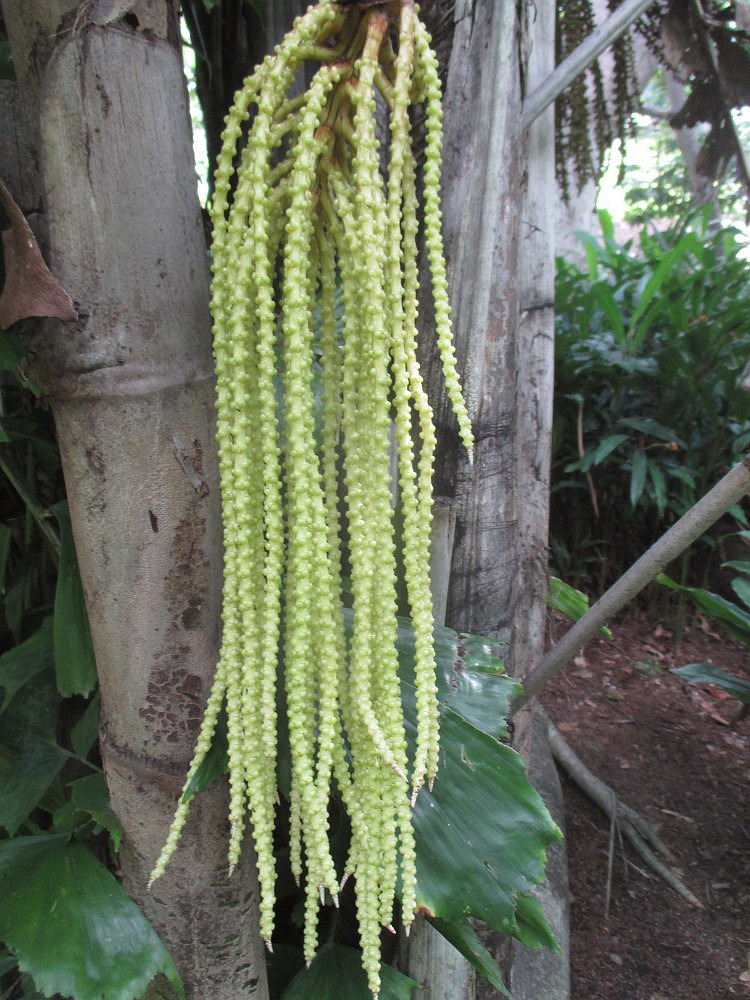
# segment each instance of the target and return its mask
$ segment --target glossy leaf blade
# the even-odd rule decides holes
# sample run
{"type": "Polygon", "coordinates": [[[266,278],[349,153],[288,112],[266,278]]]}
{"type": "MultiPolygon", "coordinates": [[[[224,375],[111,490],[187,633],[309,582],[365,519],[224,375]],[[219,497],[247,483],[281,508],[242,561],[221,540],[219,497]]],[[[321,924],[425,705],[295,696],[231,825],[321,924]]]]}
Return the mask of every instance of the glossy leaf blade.
{"type": "Polygon", "coordinates": [[[40,673],[54,665],[54,654],[52,624],[51,618],[46,618],[38,630],[22,643],[10,649],[0,657],[0,687],[3,693],[0,714],[4,713],[19,690],[40,673]]]}
{"type": "MultiPolygon", "coordinates": [[[[507,732],[506,718],[509,713],[510,703],[521,692],[519,681],[506,675],[503,656],[504,644],[483,636],[459,633],[447,628],[435,628],[436,678],[441,709],[450,708],[480,730],[498,738],[503,737],[507,732]]],[[[399,659],[399,672],[402,680],[413,686],[415,649],[413,631],[407,619],[400,619],[396,642],[399,659]]]]}
{"type": "Polygon", "coordinates": [[[689,595],[699,607],[716,620],[721,622],[732,635],[744,642],[750,641],[750,612],[743,610],[739,606],[712,592],[702,588],[685,587],[679,584],[661,572],[656,578],[657,582],[673,590],[689,595]]]}
{"type": "MultiPolygon", "coordinates": [[[[435,635],[438,696],[443,710],[449,707],[479,729],[497,738],[503,738],[507,732],[506,720],[511,702],[520,692],[519,682],[505,673],[503,657],[503,644],[480,635],[460,634],[448,628],[435,628],[435,635]]],[[[222,709],[210,749],[184,793],[183,801],[187,802],[228,769],[226,717],[222,709]]],[[[400,619],[396,639],[400,676],[408,685],[414,683],[414,633],[407,619],[400,619]]],[[[280,788],[287,794],[289,762],[281,749],[278,770],[280,788]]],[[[279,743],[282,748],[288,745],[282,715],[279,721],[279,743]]],[[[345,628],[351,629],[352,611],[344,609],[345,628]]]]}
{"type": "Polygon", "coordinates": [[[100,700],[98,691],[94,696],[81,717],[71,731],[71,744],[74,751],[78,756],[85,759],[98,738],[100,715],[100,700]]]}
{"type": "Polygon", "coordinates": [[[19,727],[3,719],[0,725],[0,825],[12,836],[39,803],[69,758],[67,752],[47,739],[19,727]]]}
{"type": "Polygon", "coordinates": [[[517,938],[526,947],[535,949],[546,948],[560,954],[560,949],[547,923],[540,903],[533,895],[521,894],[517,898],[516,916],[518,927],[517,938]]]}
{"type": "Polygon", "coordinates": [[[428,918],[429,923],[456,948],[479,974],[504,996],[510,996],[503,981],[500,967],[498,963],[490,953],[482,944],[468,919],[458,920],[449,922],[436,918],[428,918]]]}
{"type": "Polygon", "coordinates": [[[70,798],[62,807],[55,811],[53,818],[55,831],[68,831],[73,832],[80,823],[90,821],[96,825],[95,833],[105,830],[110,834],[115,850],[119,849],[123,831],[119,821],[110,808],[108,791],[103,774],[96,773],[69,783],[70,798]]]}
{"type": "MultiPolygon", "coordinates": [[[[353,948],[327,943],[321,947],[309,968],[301,970],[283,993],[282,1000],[350,1000],[373,1000],[368,987],[366,974],[361,965],[361,953],[353,948]]],[[[418,984],[392,967],[380,964],[381,986],[379,1000],[410,1000],[418,984]]]]}
{"type": "Polygon", "coordinates": [[[17,956],[19,968],[32,976],[37,987],[49,997],[57,993],[80,1000],[135,1000],[142,997],[152,979],[161,972],[183,996],[180,980],[173,963],[153,928],[114,878],[81,843],[67,844],[64,837],[45,836],[18,838],[0,843],[0,936],[17,956]]]}
{"type": "MultiPolygon", "coordinates": [[[[579,621],[589,609],[589,599],[586,594],[556,577],[550,576],[547,602],[549,606],[561,612],[573,621],[579,621]]],[[[599,632],[608,639],[612,639],[612,632],[606,625],[599,632]]]]}
{"type": "Polygon", "coordinates": [[[631,475],[630,484],[630,502],[632,507],[636,506],[641,496],[645,485],[647,466],[647,456],[643,449],[639,448],[634,450],[632,457],[631,475]]]}
{"type": "Polygon", "coordinates": [[[692,683],[705,683],[715,685],[746,705],[750,707],[750,683],[745,680],[732,675],[710,663],[693,663],[677,668],[673,668],[671,672],[692,683]]]}
{"type": "Polygon", "coordinates": [[[182,796],[182,802],[187,803],[204,789],[217,777],[228,772],[229,767],[228,748],[227,721],[226,711],[223,706],[219,714],[212,741],[209,750],[190,781],[182,796]]]}
{"type": "Polygon", "coordinates": [[[413,817],[417,851],[417,900],[429,914],[450,921],[471,915],[506,933],[516,934],[516,895],[530,890],[543,879],[547,847],[561,837],[542,800],[528,780],[522,759],[516,752],[472,726],[450,710],[441,719],[441,767],[432,790],[422,789],[416,802],[413,817]]]}

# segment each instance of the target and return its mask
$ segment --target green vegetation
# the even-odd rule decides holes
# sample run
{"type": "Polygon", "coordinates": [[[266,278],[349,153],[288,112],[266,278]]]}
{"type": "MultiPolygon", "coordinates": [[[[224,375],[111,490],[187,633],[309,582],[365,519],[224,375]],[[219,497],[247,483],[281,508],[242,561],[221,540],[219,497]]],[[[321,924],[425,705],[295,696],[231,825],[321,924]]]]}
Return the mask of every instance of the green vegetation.
{"type": "MultiPolygon", "coordinates": [[[[699,611],[718,623],[731,635],[746,645],[750,646],[750,562],[742,560],[723,563],[724,568],[733,570],[738,574],[730,583],[740,601],[740,605],[704,588],[681,586],[663,574],[659,575],[658,582],[692,600],[699,611]]],[[[750,707],[750,683],[729,673],[713,663],[701,662],[674,668],[672,672],[690,682],[716,685],[741,703],[735,717],[735,722],[745,717],[750,707]]],[[[750,532],[740,532],[745,538],[750,537],[750,532]]]]}
{"type": "Polygon", "coordinates": [[[740,457],[750,441],[750,396],[741,386],[741,376],[750,354],[750,268],[733,229],[712,229],[707,211],[680,219],[662,231],[644,226],[637,242],[618,243],[610,217],[601,212],[603,238],[581,235],[586,251],[586,270],[560,260],[557,283],[556,380],[551,527],[551,559],[559,575],[574,584],[588,579],[598,592],[612,582],[714,483],[740,457]]]}

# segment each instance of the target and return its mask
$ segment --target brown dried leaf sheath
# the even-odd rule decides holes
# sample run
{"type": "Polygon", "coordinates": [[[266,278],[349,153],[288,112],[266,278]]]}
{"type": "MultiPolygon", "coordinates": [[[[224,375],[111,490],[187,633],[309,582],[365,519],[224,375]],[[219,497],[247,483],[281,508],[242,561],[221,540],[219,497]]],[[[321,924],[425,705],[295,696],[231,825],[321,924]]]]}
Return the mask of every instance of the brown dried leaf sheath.
{"type": "Polygon", "coordinates": [[[6,276],[0,300],[0,328],[5,329],[22,319],[30,317],[53,317],[63,320],[73,321],[78,318],[71,299],[59,281],[51,274],[44,261],[35,238],[25,218],[2,181],[0,179],[0,202],[10,222],[10,227],[2,232],[2,239],[6,276]]]}

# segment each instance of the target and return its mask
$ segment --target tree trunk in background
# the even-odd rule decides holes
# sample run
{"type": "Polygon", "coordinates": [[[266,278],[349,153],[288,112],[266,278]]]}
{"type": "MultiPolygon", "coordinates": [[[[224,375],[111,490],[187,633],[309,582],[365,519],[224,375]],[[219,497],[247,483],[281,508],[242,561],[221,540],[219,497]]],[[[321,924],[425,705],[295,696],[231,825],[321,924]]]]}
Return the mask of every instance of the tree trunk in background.
{"type": "MultiPolygon", "coordinates": [[[[554,352],[555,210],[556,206],[554,112],[553,105],[532,124],[524,141],[528,153],[527,176],[521,220],[519,252],[520,319],[518,365],[518,420],[517,472],[519,543],[519,594],[513,626],[512,673],[522,679],[542,658],[547,618],[546,598],[548,579],[548,535],[552,409],[554,389],[554,352]]],[[[528,14],[529,21],[525,34],[528,51],[525,79],[526,90],[531,93],[554,70],[555,3],[550,0],[536,0],[528,14]]]]}
{"type": "Polygon", "coordinates": [[[218,787],[200,797],[173,864],[147,895],[148,875],[164,840],[180,791],[216,662],[220,636],[221,547],[218,478],[215,454],[207,260],[196,193],[189,119],[173,4],[151,0],[133,3],[124,18],[100,27],[88,22],[93,6],[64,0],[2,0],[20,83],[37,99],[41,168],[52,268],[76,302],[79,324],[46,323],[30,342],[34,371],[54,411],[99,672],[102,701],[101,747],[113,808],[126,830],[120,860],[125,885],[155,925],[176,962],[191,999],[267,998],[265,969],[257,927],[257,882],[249,844],[240,871],[227,878],[225,789],[218,787]]]}
{"type": "Polygon", "coordinates": [[[458,363],[475,437],[474,467],[458,443],[455,421],[445,395],[440,366],[435,354],[426,350],[423,364],[438,427],[438,448],[434,495],[451,499],[457,520],[446,620],[446,625],[509,640],[516,599],[518,544],[515,425],[518,336],[518,240],[524,153],[520,129],[521,99],[516,4],[479,0],[459,0],[455,8],[456,22],[445,93],[445,132],[442,192],[445,243],[458,363]]]}
{"type": "MultiPolygon", "coordinates": [[[[459,0],[455,8],[455,24],[445,89],[444,148],[442,195],[445,245],[459,369],[475,437],[474,466],[458,442],[455,422],[445,395],[439,361],[425,335],[422,362],[439,432],[434,495],[452,504],[456,524],[445,623],[453,628],[510,640],[519,593],[518,447],[517,380],[519,317],[518,251],[525,153],[521,133],[521,72],[517,5],[486,0],[459,0]]],[[[443,973],[432,977],[426,995],[432,1000],[469,1000],[477,991],[470,968],[428,927],[418,926],[409,972],[435,968],[443,973]]],[[[495,995],[482,983],[482,996],[495,995]]]]}
{"type": "MultiPolygon", "coordinates": [[[[550,0],[516,5],[477,1],[458,3],[445,95],[445,158],[443,174],[444,229],[458,359],[476,440],[473,468],[456,444],[455,429],[444,400],[435,355],[427,357],[427,375],[440,428],[436,494],[453,499],[457,526],[446,619],[449,626],[511,641],[508,660],[511,671],[520,677],[542,659],[546,614],[549,459],[552,412],[554,309],[554,122],[552,108],[524,136],[521,132],[522,91],[531,92],[554,67],[555,4],[550,0]]],[[[567,950],[544,965],[509,940],[478,927],[485,945],[507,964],[513,994],[537,999],[568,996],[567,950]]],[[[528,754],[535,779],[556,780],[552,762],[528,719],[520,719],[518,748],[528,754]]],[[[542,888],[540,897],[555,928],[567,929],[567,919],[556,920],[559,891],[542,888]]],[[[498,994],[481,981],[475,995],[489,1000],[498,994]]],[[[565,851],[558,858],[561,882],[566,886],[565,851]]],[[[461,985],[460,998],[473,996],[470,986],[461,985]]]]}
{"type": "MultiPolygon", "coordinates": [[[[549,488],[554,386],[554,350],[555,234],[556,206],[554,105],[532,122],[525,140],[528,155],[527,180],[522,214],[519,250],[520,325],[519,334],[517,485],[519,500],[519,585],[510,658],[511,672],[522,680],[542,661],[547,623],[549,488]]],[[[533,892],[561,949],[559,955],[547,950],[531,952],[514,940],[510,945],[510,993],[519,1000],[565,1000],[569,995],[569,895],[565,841],[553,845],[548,852],[547,879],[533,892]]],[[[514,746],[526,758],[530,780],[541,794],[556,823],[564,829],[562,792],[545,731],[532,707],[516,716],[514,746]]],[[[535,0],[528,10],[525,36],[527,52],[525,87],[530,94],[554,71],[555,0],[535,0]]]]}

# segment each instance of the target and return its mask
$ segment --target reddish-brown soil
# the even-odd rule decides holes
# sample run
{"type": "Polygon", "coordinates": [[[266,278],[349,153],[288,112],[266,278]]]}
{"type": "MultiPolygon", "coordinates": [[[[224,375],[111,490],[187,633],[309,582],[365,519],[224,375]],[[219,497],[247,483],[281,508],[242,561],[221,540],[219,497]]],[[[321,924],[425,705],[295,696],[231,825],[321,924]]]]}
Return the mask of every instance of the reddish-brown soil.
{"type": "Polygon", "coordinates": [[[739,704],[711,686],[688,684],[668,672],[670,667],[706,660],[750,681],[750,650],[701,622],[688,629],[678,651],[668,627],[637,616],[613,627],[614,640],[598,639],[543,691],[540,699],[570,745],[595,774],[610,785],[621,800],[639,811],[656,829],[674,854],[673,864],[704,907],[699,910],[669,888],[628,845],[613,849],[610,910],[606,908],[610,822],[569,780],[564,779],[568,852],[570,864],[572,1000],[725,1000],[750,997],[750,717],[732,725],[728,724],[739,704]]]}

